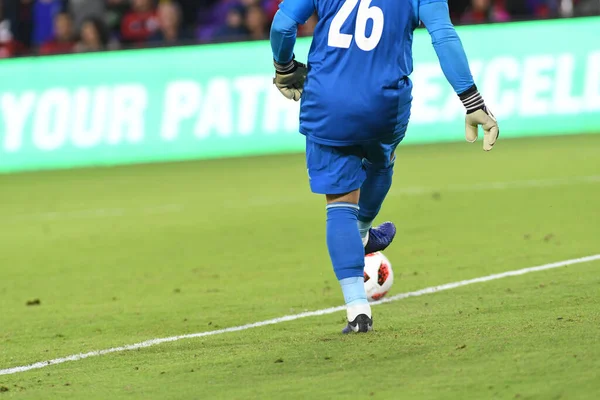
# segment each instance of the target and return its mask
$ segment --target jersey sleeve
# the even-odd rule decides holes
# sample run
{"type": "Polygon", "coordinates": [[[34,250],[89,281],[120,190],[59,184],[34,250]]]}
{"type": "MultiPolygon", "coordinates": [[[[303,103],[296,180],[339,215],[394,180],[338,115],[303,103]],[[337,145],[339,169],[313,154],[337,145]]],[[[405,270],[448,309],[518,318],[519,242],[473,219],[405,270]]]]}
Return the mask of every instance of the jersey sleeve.
{"type": "Polygon", "coordinates": [[[270,42],[274,61],[280,64],[287,64],[293,59],[293,51],[296,40],[297,32],[297,22],[280,10],[276,14],[273,20],[270,33],[270,42]]]}
{"type": "Polygon", "coordinates": [[[315,11],[315,5],[313,0],[284,0],[279,6],[280,11],[287,15],[299,24],[303,24],[307,22],[307,21],[315,11]]]}
{"type": "Polygon", "coordinates": [[[297,25],[305,23],[313,13],[315,9],[313,0],[286,0],[279,5],[279,9],[274,18],[271,28],[270,35],[270,39],[274,61],[281,64],[289,63],[293,57],[293,51],[297,35],[297,25]]]}
{"type": "Polygon", "coordinates": [[[419,18],[424,24],[432,38],[432,43],[438,57],[443,73],[457,94],[463,93],[469,89],[474,85],[474,81],[469,66],[468,60],[461,42],[450,20],[448,4],[446,0],[419,0],[419,5],[418,10],[419,18]]]}

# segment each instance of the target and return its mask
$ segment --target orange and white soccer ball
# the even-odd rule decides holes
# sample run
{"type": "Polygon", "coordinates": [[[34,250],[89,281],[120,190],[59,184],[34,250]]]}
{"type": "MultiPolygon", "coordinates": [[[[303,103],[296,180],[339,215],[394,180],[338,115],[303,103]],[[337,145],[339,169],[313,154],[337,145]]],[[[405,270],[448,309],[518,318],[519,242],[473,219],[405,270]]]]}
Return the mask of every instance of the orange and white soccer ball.
{"type": "Polygon", "coordinates": [[[365,255],[364,282],[365,288],[368,300],[373,301],[379,300],[385,296],[391,288],[394,280],[394,276],[391,264],[390,262],[384,254],[380,252],[365,255]]]}

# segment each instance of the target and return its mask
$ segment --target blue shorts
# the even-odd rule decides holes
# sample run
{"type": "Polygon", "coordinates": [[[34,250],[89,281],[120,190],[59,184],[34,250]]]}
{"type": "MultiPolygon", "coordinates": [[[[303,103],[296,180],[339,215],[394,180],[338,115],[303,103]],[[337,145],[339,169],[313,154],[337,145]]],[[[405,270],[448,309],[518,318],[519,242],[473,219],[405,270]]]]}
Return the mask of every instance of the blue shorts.
{"type": "Polygon", "coordinates": [[[332,195],[349,193],[360,188],[367,177],[366,168],[389,168],[395,161],[395,150],[404,137],[404,133],[384,142],[375,142],[368,144],[338,147],[317,143],[306,137],[306,159],[310,185],[312,192],[320,194],[327,194],[332,195]]]}

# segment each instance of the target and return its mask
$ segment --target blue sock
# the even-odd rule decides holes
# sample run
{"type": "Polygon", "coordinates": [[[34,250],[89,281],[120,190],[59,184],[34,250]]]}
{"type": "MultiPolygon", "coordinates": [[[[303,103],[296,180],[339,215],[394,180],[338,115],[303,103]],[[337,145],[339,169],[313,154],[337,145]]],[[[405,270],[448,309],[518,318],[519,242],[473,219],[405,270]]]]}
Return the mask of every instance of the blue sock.
{"type": "Polygon", "coordinates": [[[373,221],[378,214],[392,184],[393,168],[393,164],[388,167],[379,168],[375,166],[367,161],[362,161],[367,173],[367,177],[361,188],[359,204],[360,209],[358,217],[358,226],[362,238],[366,237],[367,232],[371,227],[373,221]]]}
{"type": "Polygon", "coordinates": [[[363,302],[367,303],[366,294],[364,288],[364,248],[357,227],[358,205],[347,203],[334,203],[327,206],[327,244],[330,256],[336,276],[340,282],[346,303],[352,305],[359,304],[363,302]]]}

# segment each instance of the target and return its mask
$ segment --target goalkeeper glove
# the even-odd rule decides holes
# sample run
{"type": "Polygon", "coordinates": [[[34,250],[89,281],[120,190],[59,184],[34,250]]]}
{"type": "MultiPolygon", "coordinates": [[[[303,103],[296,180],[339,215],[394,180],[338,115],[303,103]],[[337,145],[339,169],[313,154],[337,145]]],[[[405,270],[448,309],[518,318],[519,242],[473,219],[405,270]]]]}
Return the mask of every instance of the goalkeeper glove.
{"type": "Polygon", "coordinates": [[[483,127],[484,135],[484,140],[483,147],[484,151],[491,151],[499,135],[499,129],[497,121],[491,111],[487,108],[483,99],[476,86],[474,84],[470,89],[459,95],[460,98],[467,111],[465,132],[467,141],[472,143],[476,141],[478,137],[479,124],[483,127]]]}
{"type": "Polygon", "coordinates": [[[274,62],[276,73],[273,82],[279,91],[287,98],[298,102],[302,96],[304,83],[307,75],[307,69],[306,65],[291,59],[293,60],[286,64],[281,64],[274,62]]]}

